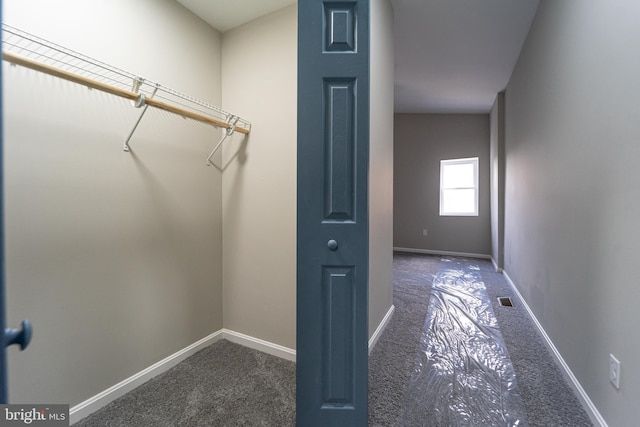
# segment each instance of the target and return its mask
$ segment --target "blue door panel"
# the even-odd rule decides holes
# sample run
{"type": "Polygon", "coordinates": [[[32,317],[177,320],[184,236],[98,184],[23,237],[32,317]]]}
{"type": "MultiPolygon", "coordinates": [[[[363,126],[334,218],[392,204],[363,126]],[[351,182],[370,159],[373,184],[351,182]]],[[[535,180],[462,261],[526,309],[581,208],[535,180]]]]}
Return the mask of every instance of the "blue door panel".
{"type": "MultiPolygon", "coordinates": [[[[4,160],[3,156],[4,150],[4,135],[3,120],[4,116],[3,109],[3,84],[2,67],[0,67],[0,334],[2,334],[2,342],[0,346],[0,404],[8,403],[7,388],[7,368],[5,342],[4,333],[6,325],[5,310],[5,264],[4,241],[4,160]]],[[[2,22],[2,0],[0,0],[0,22],[2,22]]]]}
{"type": "Polygon", "coordinates": [[[367,426],[368,358],[368,211],[369,121],[369,2],[364,0],[342,1],[305,0],[299,2],[298,100],[297,310],[297,425],[302,426],[367,426]]]}

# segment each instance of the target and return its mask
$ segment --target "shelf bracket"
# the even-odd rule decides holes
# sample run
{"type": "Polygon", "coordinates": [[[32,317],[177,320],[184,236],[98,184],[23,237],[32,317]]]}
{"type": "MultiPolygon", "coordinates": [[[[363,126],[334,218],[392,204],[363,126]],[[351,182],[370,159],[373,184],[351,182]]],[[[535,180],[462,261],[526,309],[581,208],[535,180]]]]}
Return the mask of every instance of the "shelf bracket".
{"type": "Polygon", "coordinates": [[[211,160],[214,155],[220,147],[225,140],[235,132],[235,128],[238,121],[240,117],[233,115],[228,115],[226,121],[229,126],[228,128],[224,129],[222,138],[221,139],[210,154],[207,159],[207,166],[213,165],[211,160]]]}
{"type": "MultiPolygon", "coordinates": [[[[124,151],[129,152],[130,148],[129,142],[136,130],[143,117],[147,110],[149,106],[145,101],[146,97],[144,94],[140,93],[138,99],[133,103],[136,108],[144,107],[127,138],[124,143],[124,151]]],[[[140,78],[136,78],[133,82],[132,92],[138,93],[141,86],[145,79],[140,78]]],[[[154,89],[149,98],[152,98],[156,93],[159,87],[157,84],[154,89]]]]}

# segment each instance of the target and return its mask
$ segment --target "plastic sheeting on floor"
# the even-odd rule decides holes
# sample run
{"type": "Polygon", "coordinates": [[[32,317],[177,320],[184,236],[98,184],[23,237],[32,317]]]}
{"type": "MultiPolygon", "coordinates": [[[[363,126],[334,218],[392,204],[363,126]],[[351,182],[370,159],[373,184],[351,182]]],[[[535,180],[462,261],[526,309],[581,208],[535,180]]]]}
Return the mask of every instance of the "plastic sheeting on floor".
{"type": "Polygon", "coordinates": [[[498,326],[496,318],[478,267],[472,263],[443,258],[438,274],[434,280],[425,324],[419,345],[417,361],[405,397],[402,426],[526,426],[525,414],[516,385],[515,373],[498,326]]]}

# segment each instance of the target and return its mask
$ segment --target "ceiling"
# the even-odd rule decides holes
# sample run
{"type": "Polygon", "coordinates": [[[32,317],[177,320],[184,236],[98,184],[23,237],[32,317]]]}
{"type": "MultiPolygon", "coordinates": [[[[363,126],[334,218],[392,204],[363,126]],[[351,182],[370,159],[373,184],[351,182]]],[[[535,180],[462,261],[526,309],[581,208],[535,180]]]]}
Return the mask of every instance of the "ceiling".
{"type": "Polygon", "coordinates": [[[539,0],[391,0],[394,7],[395,17],[395,111],[419,113],[476,113],[489,111],[497,94],[506,87],[538,6],[539,0]]]}
{"type": "Polygon", "coordinates": [[[214,28],[222,32],[226,31],[290,5],[297,3],[297,0],[176,0],[181,4],[198,16],[214,28]]]}
{"type": "MultiPolygon", "coordinates": [[[[391,0],[395,14],[395,111],[405,113],[485,113],[489,111],[497,93],[504,89],[510,77],[538,6],[540,0],[391,0]]],[[[295,0],[176,0],[217,29],[223,32],[289,5],[294,4],[295,0]]]]}

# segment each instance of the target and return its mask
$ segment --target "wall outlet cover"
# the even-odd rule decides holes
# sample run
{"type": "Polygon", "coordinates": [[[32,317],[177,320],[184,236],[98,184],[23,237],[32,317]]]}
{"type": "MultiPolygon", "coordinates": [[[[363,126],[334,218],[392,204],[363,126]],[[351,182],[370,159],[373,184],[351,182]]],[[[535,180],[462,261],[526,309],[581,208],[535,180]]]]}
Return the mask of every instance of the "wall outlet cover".
{"type": "Polygon", "coordinates": [[[609,376],[610,380],[616,389],[620,389],[620,362],[610,353],[610,357],[609,376]]]}

